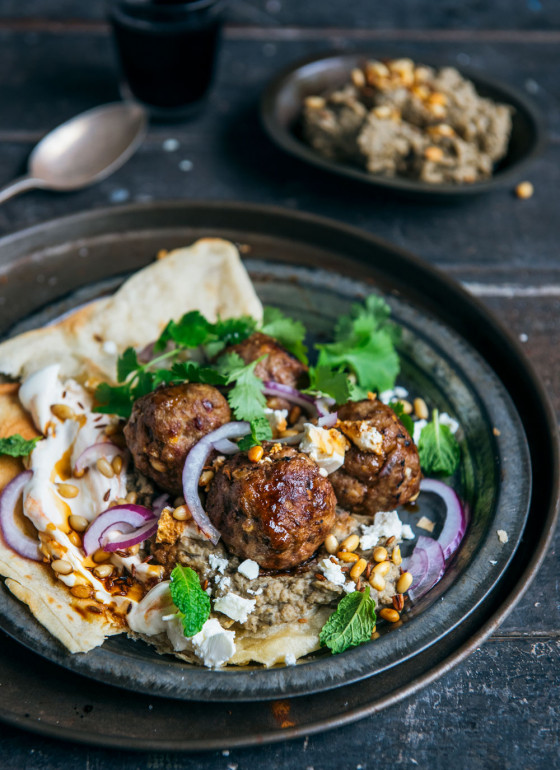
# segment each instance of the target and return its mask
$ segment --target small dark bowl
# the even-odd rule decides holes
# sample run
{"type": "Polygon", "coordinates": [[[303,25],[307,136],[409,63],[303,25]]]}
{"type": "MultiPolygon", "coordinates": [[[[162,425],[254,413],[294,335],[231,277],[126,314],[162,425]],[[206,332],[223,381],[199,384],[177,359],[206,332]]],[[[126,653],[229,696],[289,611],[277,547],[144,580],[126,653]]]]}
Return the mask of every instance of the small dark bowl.
{"type": "MultiPolygon", "coordinates": [[[[325,158],[304,142],[299,133],[303,101],[307,96],[320,94],[348,83],[352,69],[375,57],[375,51],[317,57],[299,62],[285,70],[270,83],[263,95],[261,103],[261,117],[265,128],[271,139],[284,150],[298,158],[319,168],[384,189],[424,197],[455,198],[483,193],[518,181],[522,170],[543,150],[545,143],[545,122],[538,109],[519,91],[481,75],[479,71],[458,68],[461,74],[473,82],[479,95],[510,105],[515,109],[512,118],[512,131],[507,154],[496,166],[492,178],[470,184],[432,184],[402,177],[388,177],[372,174],[359,167],[325,158]]],[[[443,65],[422,61],[421,64],[443,65]]]]}

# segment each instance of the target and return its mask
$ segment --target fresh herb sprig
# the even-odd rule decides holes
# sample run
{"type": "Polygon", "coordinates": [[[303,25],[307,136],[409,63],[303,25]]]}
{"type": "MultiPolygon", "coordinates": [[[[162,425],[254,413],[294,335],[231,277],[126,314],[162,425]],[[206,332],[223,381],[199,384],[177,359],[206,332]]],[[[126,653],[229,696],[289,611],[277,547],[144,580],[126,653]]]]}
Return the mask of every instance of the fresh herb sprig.
{"type": "Polygon", "coordinates": [[[449,476],[453,474],[459,465],[461,452],[459,444],[448,426],[440,423],[438,410],[433,410],[432,421],[423,427],[418,443],[418,450],[422,469],[429,474],[438,474],[449,476]]]}
{"type": "Polygon", "coordinates": [[[370,589],[367,585],[363,592],[355,591],[342,598],[335,611],[329,618],[321,630],[320,635],[320,642],[322,646],[326,646],[334,653],[340,653],[352,647],[362,644],[370,639],[376,623],[375,602],[370,596],[370,589]]]}
{"type": "Polygon", "coordinates": [[[210,599],[207,593],[201,587],[199,578],[196,572],[190,568],[177,565],[171,573],[170,591],[172,600],[177,609],[182,623],[185,636],[191,637],[200,632],[210,613],[210,599]]]}
{"type": "Polygon", "coordinates": [[[28,440],[24,439],[20,434],[12,434],[10,437],[0,438],[0,455],[8,455],[14,457],[21,457],[28,456],[35,447],[42,437],[39,436],[28,440]]]}

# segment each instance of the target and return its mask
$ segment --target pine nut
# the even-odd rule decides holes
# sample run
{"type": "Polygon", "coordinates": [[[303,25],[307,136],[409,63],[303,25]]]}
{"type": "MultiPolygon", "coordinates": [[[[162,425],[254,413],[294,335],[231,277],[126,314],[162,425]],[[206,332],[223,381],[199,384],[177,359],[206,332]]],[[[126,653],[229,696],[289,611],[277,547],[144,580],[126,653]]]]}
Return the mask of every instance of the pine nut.
{"type": "Polygon", "coordinates": [[[429,413],[428,408],[424,399],[420,398],[415,398],[413,403],[414,405],[414,411],[416,416],[420,419],[429,419],[429,413]]]}
{"type": "Polygon", "coordinates": [[[87,585],[74,585],[70,590],[71,594],[76,597],[81,599],[85,599],[89,598],[92,594],[92,590],[91,586],[87,585]]]}
{"type": "Polygon", "coordinates": [[[115,499],[115,504],[119,506],[124,505],[126,505],[128,501],[127,502],[126,498],[120,497],[115,499]]]}
{"type": "Polygon", "coordinates": [[[93,569],[94,575],[100,579],[108,578],[113,572],[114,567],[110,564],[103,564],[93,569]]]}
{"type": "Polygon", "coordinates": [[[135,504],[137,501],[137,494],[135,491],[131,491],[126,495],[126,499],[127,503],[131,504],[135,504]]]}
{"type": "Polygon", "coordinates": [[[58,492],[61,497],[68,498],[74,498],[78,496],[79,492],[79,488],[74,485],[65,483],[61,483],[57,485],[58,492]]]}
{"type": "Polygon", "coordinates": [[[54,571],[58,573],[63,575],[70,574],[73,570],[72,566],[69,561],[58,559],[51,562],[51,566],[54,571]]]}
{"type": "Polygon", "coordinates": [[[68,521],[69,525],[77,532],[82,532],[86,530],[89,524],[88,520],[85,517],[76,515],[70,515],[68,521]]]}
{"type": "Polygon", "coordinates": [[[107,561],[111,557],[111,553],[103,550],[104,549],[99,549],[94,552],[92,556],[92,560],[96,563],[101,563],[107,561]]]}
{"type": "Polygon", "coordinates": [[[108,478],[114,478],[114,471],[111,465],[106,458],[102,457],[96,461],[96,466],[99,471],[103,475],[108,478]]]}
{"type": "Polygon", "coordinates": [[[199,479],[199,486],[203,487],[210,483],[214,477],[214,471],[210,470],[206,470],[202,472],[202,473],[199,479]]]}
{"type": "Polygon", "coordinates": [[[116,455],[113,459],[111,464],[113,469],[114,473],[118,475],[122,471],[123,465],[123,459],[120,455],[116,455]]]}
{"type": "Polygon", "coordinates": [[[392,545],[392,544],[396,542],[396,537],[394,536],[392,536],[386,541],[385,546],[388,547],[392,545]]]}
{"type": "Polygon", "coordinates": [[[75,413],[72,408],[65,404],[55,404],[51,406],[51,410],[52,414],[62,421],[75,418],[75,413]]]}
{"type": "Polygon", "coordinates": [[[374,549],[373,554],[373,559],[377,562],[383,562],[387,560],[388,554],[386,548],[379,546],[374,549]]]}
{"type": "Polygon", "coordinates": [[[361,69],[356,68],[351,71],[351,78],[353,83],[355,87],[360,88],[365,86],[365,78],[364,74],[361,69]]]}
{"type": "Polygon", "coordinates": [[[52,541],[46,545],[47,550],[53,559],[62,559],[65,553],[65,549],[64,549],[58,544],[54,541],[52,541]]]}
{"type": "Polygon", "coordinates": [[[403,572],[396,584],[396,589],[399,594],[403,594],[407,592],[411,585],[413,581],[413,575],[409,572],[403,572]]]}
{"type": "Polygon", "coordinates": [[[404,399],[402,399],[397,403],[400,403],[402,407],[403,413],[408,415],[412,413],[413,409],[413,408],[412,404],[408,401],[404,399]]]}
{"type": "Polygon", "coordinates": [[[71,531],[68,535],[68,537],[71,543],[76,547],[80,548],[82,545],[82,539],[79,534],[75,531],[71,531]]]}
{"type": "Polygon", "coordinates": [[[292,425],[297,422],[297,421],[301,415],[301,408],[297,405],[293,405],[290,410],[288,416],[288,422],[292,425]]]}
{"type": "Polygon", "coordinates": [[[386,607],[379,611],[379,616],[384,619],[392,623],[396,623],[400,620],[400,616],[398,612],[394,609],[386,607]]]}
{"type": "Polygon", "coordinates": [[[86,468],[82,468],[84,469],[74,469],[73,472],[73,476],[78,479],[79,479],[85,476],[86,471],[89,470],[86,468]]]}
{"type": "Polygon", "coordinates": [[[327,536],[324,542],[325,550],[330,554],[335,554],[338,550],[338,541],[334,535],[331,534],[327,536]]]}
{"type": "Polygon", "coordinates": [[[352,580],[357,581],[357,580],[365,570],[367,566],[367,561],[361,557],[354,565],[350,571],[350,576],[352,580]]]}
{"type": "Polygon", "coordinates": [[[397,544],[397,546],[395,546],[392,552],[392,560],[395,565],[398,566],[402,563],[402,557],[400,548],[397,544]]]}
{"type": "Polygon", "coordinates": [[[349,551],[350,552],[355,551],[359,544],[360,540],[359,536],[356,534],[352,534],[342,541],[340,545],[341,550],[349,551]]]}
{"type": "Polygon", "coordinates": [[[179,521],[184,521],[190,518],[190,512],[186,505],[182,505],[174,509],[173,514],[173,518],[179,521]]]}
{"type": "Polygon", "coordinates": [[[379,575],[383,577],[386,576],[390,569],[390,563],[386,561],[378,563],[373,567],[372,572],[379,575]]]}
{"type": "Polygon", "coordinates": [[[255,463],[259,462],[262,458],[264,453],[263,447],[259,445],[251,447],[248,453],[248,457],[251,462],[255,463]]]}
{"type": "Polygon", "coordinates": [[[376,590],[380,592],[384,590],[386,586],[386,582],[382,576],[374,572],[372,572],[369,578],[369,582],[372,587],[376,590]]]}
{"type": "Polygon", "coordinates": [[[166,469],[165,465],[159,460],[154,458],[150,458],[150,463],[153,469],[157,472],[164,472],[166,469]]]}
{"type": "Polygon", "coordinates": [[[345,551],[340,551],[335,555],[342,561],[348,563],[353,563],[358,561],[360,557],[357,554],[345,551]]]}
{"type": "Polygon", "coordinates": [[[532,183],[528,181],[525,181],[518,184],[515,189],[515,192],[518,198],[523,199],[527,199],[531,197],[534,193],[534,188],[532,183]]]}
{"type": "Polygon", "coordinates": [[[139,544],[135,544],[126,549],[128,555],[136,555],[138,554],[140,549],[140,545],[139,544]]]}

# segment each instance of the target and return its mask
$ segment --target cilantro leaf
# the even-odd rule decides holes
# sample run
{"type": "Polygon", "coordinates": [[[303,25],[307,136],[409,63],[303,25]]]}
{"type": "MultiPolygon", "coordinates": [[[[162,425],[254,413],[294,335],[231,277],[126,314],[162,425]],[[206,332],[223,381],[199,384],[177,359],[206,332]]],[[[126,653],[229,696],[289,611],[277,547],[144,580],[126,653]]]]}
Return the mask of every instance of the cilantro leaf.
{"type": "Polygon", "coordinates": [[[24,439],[20,434],[12,434],[10,437],[0,438],[0,454],[15,457],[22,457],[30,454],[42,437],[39,436],[28,440],[24,439]]]}
{"type": "Polygon", "coordinates": [[[225,346],[236,344],[245,340],[254,332],[257,326],[255,319],[250,316],[242,316],[223,320],[219,318],[214,325],[213,332],[219,342],[225,346]]]}
{"type": "Polygon", "coordinates": [[[222,385],[226,384],[226,377],[211,366],[203,366],[193,361],[175,363],[172,367],[171,372],[173,380],[195,382],[216,385],[222,385]]]}
{"type": "Polygon", "coordinates": [[[266,399],[263,392],[263,381],[255,375],[254,370],[263,357],[256,360],[246,365],[239,355],[235,353],[228,353],[220,358],[217,364],[218,371],[225,376],[225,383],[232,386],[227,395],[230,406],[234,413],[237,420],[245,420],[250,422],[263,416],[266,405],[266,399]]]}
{"type": "Polygon", "coordinates": [[[204,344],[209,338],[213,329],[213,325],[198,311],[190,311],[184,315],[178,322],[171,320],[167,325],[154,346],[154,351],[160,351],[164,350],[170,341],[184,348],[195,348],[204,344]]]}
{"type": "Polygon", "coordinates": [[[343,372],[334,370],[327,366],[322,365],[315,367],[310,367],[309,372],[310,386],[303,392],[333,397],[337,404],[342,404],[349,400],[351,391],[351,383],[347,374],[343,372]]]}
{"type": "Polygon", "coordinates": [[[177,565],[171,573],[170,593],[173,602],[178,609],[182,623],[185,636],[191,637],[200,632],[210,613],[210,598],[202,589],[199,578],[196,572],[190,568],[177,565]]]}
{"type": "Polygon", "coordinates": [[[242,437],[238,443],[239,451],[247,451],[252,447],[260,444],[264,441],[272,439],[272,432],[270,424],[268,420],[264,415],[251,421],[251,432],[249,435],[242,437]]]}
{"type": "Polygon", "coordinates": [[[414,424],[412,419],[409,414],[405,414],[402,402],[398,401],[394,401],[389,404],[389,406],[395,413],[407,431],[412,438],[414,431],[414,424]]]}
{"type": "Polygon", "coordinates": [[[263,321],[261,332],[274,338],[287,350],[304,364],[308,364],[307,352],[307,348],[304,344],[306,332],[305,328],[302,322],[290,318],[284,315],[279,309],[268,306],[264,308],[263,321]]]}
{"type": "Polygon", "coordinates": [[[376,622],[375,603],[370,596],[370,589],[368,585],[363,592],[355,591],[343,597],[334,613],[329,618],[321,630],[320,635],[320,642],[322,646],[327,646],[332,652],[336,654],[363,643],[370,639],[376,622]]]}
{"type": "Polygon", "coordinates": [[[418,451],[422,468],[428,473],[435,473],[449,476],[456,470],[460,461],[460,446],[448,426],[440,425],[438,411],[434,409],[432,421],[422,429],[418,445],[418,451]]]}
{"type": "Polygon", "coordinates": [[[97,404],[93,409],[94,412],[109,414],[114,414],[127,420],[130,416],[134,399],[128,385],[112,386],[107,383],[100,383],[97,387],[95,393],[95,397],[97,404]]]}
{"type": "Polygon", "coordinates": [[[118,382],[125,382],[131,373],[135,371],[140,367],[135,350],[129,346],[119,358],[117,362],[117,378],[118,382]]]}

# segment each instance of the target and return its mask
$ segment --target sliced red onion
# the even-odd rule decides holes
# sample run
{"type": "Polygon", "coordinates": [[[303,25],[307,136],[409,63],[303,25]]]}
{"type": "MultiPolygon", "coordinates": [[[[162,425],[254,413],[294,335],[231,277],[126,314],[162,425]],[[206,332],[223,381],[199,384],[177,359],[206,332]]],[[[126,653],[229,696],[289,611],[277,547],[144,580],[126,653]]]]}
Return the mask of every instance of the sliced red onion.
{"type": "MultiPolygon", "coordinates": [[[[138,529],[128,532],[123,532],[121,536],[108,540],[109,533],[105,533],[101,536],[100,545],[105,551],[110,552],[126,549],[144,541],[153,535],[157,531],[158,525],[158,521],[154,520],[145,524],[138,529]]],[[[110,531],[114,531],[112,527],[110,531]]]]}
{"type": "Polygon", "coordinates": [[[338,417],[337,412],[334,412],[321,417],[317,421],[318,426],[329,429],[329,428],[333,428],[336,424],[338,417]]]}
{"type": "Polygon", "coordinates": [[[216,443],[226,439],[239,438],[250,433],[250,426],[248,422],[241,421],[228,423],[203,437],[190,451],[184,464],[182,480],[185,502],[195,522],[206,537],[215,545],[220,539],[220,534],[211,523],[201,503],[198,490],[200,476],[210,454],[215,447],[216,443]]]}
{"type": "Polygon", "coordinates": [[[415,600],[419,599],[437,583],[443,575],[445,570],[445,561],[442,549],[438,541],[420,535],[411,557],[403,562],[404,569],[412,573],[414,580],[408,592],[410,599],[415,600]]]}
{"type": "Polygon", "coordinates": [[[264,381],[263,394],[272,396],[279,397],[296,404],[313,413],[318,412],[313,397],[303,393],[292,387],[272,381],[264,381]]]}
{"type": "Polygon", "coordinates": [[[153,500],[152,505],[152,510],[155,517],[159,517],[164,509],[168,503],[169,499],[169,494],[164,493],[159,496],[153,500]]]}
{"type": "Polygon", "coordinates": [[[6,544],[22,557],[37,561],[42,561],[38,548],[38,542],[21,531],[15,521],[15,509],[24,488],[33,475],[32,471],[28,470],[21,473],[17,476],[5,487],[0,496],[0,528],[6,544]]]}
{"type": "Polygon", "coordinates": [[[152,511],[146,507],[133,504],[126,504],[113,507],[103,512],[90,524],[83,537],[83,547],[86,555],[90,555],[102,546],[102,539],[109,531],[116,530],[128,533],[148,523],[155,523],[157,529],[157,520],[152,511]]]}
{"type": "Polygon", "coordinates": [[[445,559],[448,560],[456,550],[461,542],[465,532],[467,523],[465,512],[457,495],[452,488],[440,481],[431,479],[422,479],[420,487],[421,491],[436,494],[444,501],[446,508],[446,515],[444,525],[438,541],[443,551],[445,559]]]}
{"type": "Polygon", "coordinates": [[[317,413],[320,418],[328,417],[330,412],[330,407],[334,406],[336,402],[334,399],[326,396],[318,398],[314,402],[317,413]]]}
{"type": "Polygon", "coordinates": [[[222,439],[214,443],[214,449],[220,453],[220,454],[229,455],[237,453],[239,449],[236,443],[233,442],[228,439],[222,439]]]}
{"type": "Polygon", "coordinates": [[[289,445],[295,445],[300,443],[303,439],[305,435],[303,431],[292,436],[290,436],[274,439],[274,443],[289,445]]]}
{"type": "Polygon", "coordinates": [[[109,441],[107,442],[99,442],[89,446],[80,454],[75,464],[75,471],[80,472],[85,471],[86,468],[94,464],[99,458],[105,458],[110,464],[116,455],[124,458],[126,451],[109,441]]]}

